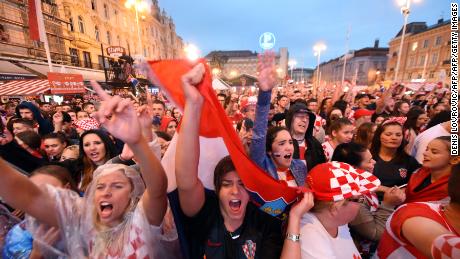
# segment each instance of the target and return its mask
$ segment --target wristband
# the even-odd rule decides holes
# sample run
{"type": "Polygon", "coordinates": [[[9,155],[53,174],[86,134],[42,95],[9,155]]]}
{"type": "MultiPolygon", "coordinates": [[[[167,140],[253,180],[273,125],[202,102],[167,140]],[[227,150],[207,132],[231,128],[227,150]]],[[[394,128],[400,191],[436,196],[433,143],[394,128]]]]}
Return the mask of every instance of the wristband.
{"type": "Polygon", "coordinates": [[[294,242],[299,242],[300,240],[300,234],[293,234],[287,233],[286,235],[286,239],[290,240],[294,242]]]}

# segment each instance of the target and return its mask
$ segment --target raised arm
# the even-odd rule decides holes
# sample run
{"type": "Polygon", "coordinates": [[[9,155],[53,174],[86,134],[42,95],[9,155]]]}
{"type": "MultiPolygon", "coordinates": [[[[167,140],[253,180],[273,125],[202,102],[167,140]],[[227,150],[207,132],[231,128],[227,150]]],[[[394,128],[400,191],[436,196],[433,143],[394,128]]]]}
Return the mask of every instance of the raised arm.
{"type": "Polygon", "coordinates": [[[102,105],[96,115],[97,118],[113,136],[120,139],[126,143],[132,151],[140,168],[146,186],[146,190],[141,200],[145,213],[150,224],[155,225],[160,225],[163,220],[167,205],[166,189],[167,185],[167,179],[163,168],[160,162],[150,149],[146,140],[142,133],[141,125],[133,106],[129,99],[123,99],[118,96],[111,97],[106,93],[102,89],[96,82],[92,81],[91,84],[103,101],[102,105]]]}
{"type": "Polygon", "coordinates": [[[198,176],[198,165],[200,153],[199,138],[199,124],[203,102],[203,98],[195,86],[201,81],[205,70],[203,64],[199,64],[182,77],[182,86],[185,97],[185,103],[184,114],[182,118],[180,134],[177,143],[175,162],[175,172],[180,204],[182,210],[186,216],[191,217],[195,216],[203,206],[205,201],[205,193],[203,185],[198,176]]]}
{"type": "Polygon", "coordinates": [[[259,80],[259,90],[253,134],[250,150],[250,156],[253,161],[261,167],[263,167],[263,162],[266,155],[266,138],[268,119],[268,115],[270,107],[271,92],[276,83],[276,75],[274,63],[274,54],[269,52],[262,55],[260,54],[258,67],[259,73],[258,82],[259,80]]]}
{"type": "Polygon", "coordinates": [[[387,102],[392,96],[392,93],[395,87],[395,85],[393,85],[384,91],[381,98],[377,99],[376,104],[376,114],[379,114],[383,112],[387,102]]]}
{"type": "Polygon", "coordinates": [[[15,208],[23,211],[50,226],[58,226],[57,214],[54,201],[47,193],[43,191],[33,183],[24,175],[14,169],[1,158],[0,159],[0,196],[6,203],[15,208]]]}

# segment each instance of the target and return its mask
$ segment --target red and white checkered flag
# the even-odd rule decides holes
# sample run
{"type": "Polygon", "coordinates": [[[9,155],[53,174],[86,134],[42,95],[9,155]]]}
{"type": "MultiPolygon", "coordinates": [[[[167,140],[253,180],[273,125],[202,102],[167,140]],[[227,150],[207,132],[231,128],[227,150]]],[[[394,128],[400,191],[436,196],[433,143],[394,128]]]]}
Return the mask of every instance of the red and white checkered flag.
{"type": "Polygon", "coordinates": [[[456,258],[460,258],[460,237],[456,235],[452,234],[445,234],[436,238],[433,243],[432,246],[431,252],[434,259],[443,259],[456,258]]]}

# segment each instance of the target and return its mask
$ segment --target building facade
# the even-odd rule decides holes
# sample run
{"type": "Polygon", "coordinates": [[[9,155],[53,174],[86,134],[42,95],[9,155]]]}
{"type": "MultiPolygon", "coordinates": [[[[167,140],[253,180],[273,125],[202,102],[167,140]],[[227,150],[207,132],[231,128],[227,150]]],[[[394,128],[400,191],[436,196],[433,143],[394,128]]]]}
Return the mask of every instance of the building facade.
{"type": "MultiPolygon", "coordinates": [[[[450,73],[450,48],[451,44],[450,37],[450,20],[446,21],[439,19],[437,23],[431,26],[427,26],[426,22],[417,22],[409,23],[406,27],[406,33],[404,38],[398,75],[398,81],[407,82],[415,81],[424,82],[439,82],[443,81],[447,82],[446,79],[450,73]]],[[[389,57],[387,65],[387,71],[386,75],[388,80],[393,80],[395,72],[398,55],[402,32],[402,28],[395,37],[389,42],[389,57]]]]}
{"type": "MultiPolygon", "coordinates": [[[[232,79],[241,75],[245,74],[250,76],[257,77],[257,73],[258,53],[247,50],[235,50],[233,51],[212,51],[205,57],[210,64],[214,74],[220,77],[228,79],[232,79]]],[[[279,52],[276,54],[275,63],[278,75],[281,78],[285,78],[287,72],[289,55],[287,48],[280,48],[279,52]]]]}
{"type": "Polygon", "coordinates": [[[312,80],[313,74],[315,70],[310,68],[293,68],[295,69],[290,69],[288,70],[288,74],[289,78],[295,82],[299,82],[312,83],[312,80]]]}
{"type": "MultiPolygon", "coordinates": [[[[140,55],[148,59],[167,59],[178,58],[183,55],[183,43],[181,38],[176,34],[173,19],[159,8],[158,1],[154,0],[151,6],[139,13],[139,20],[140,42],[138,35],[135,10],[125,8],[125,1],[111,0],[42,0],[42,10],[44,15],[45,27],[49,43],[52,63],[83,68],[87,70],[102,70],[104,65],[108,67],[107,50],[108,46],[122,46],[125,50],[125,54],[129,56],[140,55]]],[[[47,62],[43,43],[38,43],[29,39],[28,22],[28,9],[27,0],[0,0],[0,27],[1,31],[0,44],[0,58],[7,58],[11,62],[29,60],[36,62],[47,62]]]]}
{"type": "MultiPolygon", "coordinates": [[[[335,58],[320,64],[320,81],[329,84],[334,84],[341,83],[344,70],[344,64],[346,64],[345,69],[344,80],[354,83],[357,85],[372,85],[379,82],[384,79],[386,71],[388,48],[379,48],[379,40],[375,40],[374,47],[369,47],[349,52],[348,54],[335,58]]],[[[315,83],[317,79],[317,68],[315,68],[313,76],[313,83],[315,83]]]]}

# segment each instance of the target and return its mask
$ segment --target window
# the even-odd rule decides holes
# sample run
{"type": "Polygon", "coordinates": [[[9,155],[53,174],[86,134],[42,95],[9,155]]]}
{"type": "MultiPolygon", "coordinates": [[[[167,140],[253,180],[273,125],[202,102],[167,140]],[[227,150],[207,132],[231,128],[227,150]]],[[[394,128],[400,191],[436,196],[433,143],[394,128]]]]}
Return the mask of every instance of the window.
{"type": "Polygon", "coordinates": [[[410,56],[409,63],[409,67],[414,67],[415,65],[415,58],[413,55],[411,58],[410,56]]]}
{"type": "Polygon", "coordinates": [[[436,37],[435,46],[436,46],[440,45],[442,41],[442,37],[441,36],[437,36],[439,37],[436,37]]]}
{"type": "Polygon", "coordinates": [[[418,42],[414,42],[412,45],[411,49],[413,50],[411,51],[415,51],[416,50],[418,46],[418,42]]]}
{"type": "Polygon", "coordinates": [[[359,65],[358,72],[361,73],[365,71],[363,71],[364,67],[364,62],[360,62],[359,65]]]}
{"type": "Polygon", "coordinates": [[[119,35],[116,36],[118,45],[121,46],[121,40],[119,35]]]}
{"type": "Polygon", "coordinates": [[[78,49],[73,48],[69,48],[69,51],[71,59],[71,64],[75,66],[80,66],[78,51],[78,49]]]}
{"type": "Polygon", "coordinates": [[[106,56],[103,60],[102,55],[98,55],[98,63],[99,61],[98,65],[99,69],[103,70],[105,65],[106,69],[107,68],[111,67],[109,65],[109,61],[107,57],[106,56]]]}
{"type": "Polygon", "coordinates": [[[88,68],[92,68],[91,57],[89,52],[83,51],[84,67],[88,68]]]}
{"type": "Polygon", "coordinates": [[[429,78],[434,78],[434,71],[431,71],[429,74],[429,78]]]}
{"type": "Polygon", "coordinates": [[[78,22],[79,30],[81,33],[85,33],[83,18],[80,16],[78,16],[78,22]]]}
{"type": "Polygon", "coordinates": [[[110,46],[111,44],[111,36],[109,31],[107,31],[107,42],[110,46]]]}
{"type": "Polygon", "coordinates": [[[70,31],[72,31],[73,33],[74,29],[73,18],[69,18],[69,27],[70,31]]]}
{"type": "Polygon", "coordinates": [[[433,53],[432,55],[431,64],[434,65],[437,63],[438,59],[438,53],[433,53]]]}
{"type": "Polygon", "coordinates": [[[104,10],[104,14],[106,19],[109,19],[109,12],[107,4],[104,4],[103,6],[104,10]]]}
{"type": "Polygon", "coordinates": [[[95,37],[97,41],[100,41],[100,36],[98,26],[95,26],[95,37]]]}
{"type": "Polygon", "coordinates": [[[96,0],[91,0],[91,8],[92,10],[96,10],[96,0]]]}
{"type": "Polygon", "coordinates": [[[412,79],[412,73],[409,73],[408,75],[408,79],[412,79]]]}
{"type": "Polygon", "coordinates": [[[429,40],[427,39],[425,40],[424,41],[423,48],[427,48],[429,44],[429,40]]]}
{"type": "Polygon", "coordinates": [[[421,55],[419,62],[419,66],[424,66],[425,60],[426,58],[424,54],[422,57],[421,55]]]}

